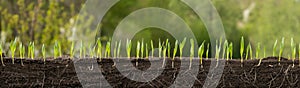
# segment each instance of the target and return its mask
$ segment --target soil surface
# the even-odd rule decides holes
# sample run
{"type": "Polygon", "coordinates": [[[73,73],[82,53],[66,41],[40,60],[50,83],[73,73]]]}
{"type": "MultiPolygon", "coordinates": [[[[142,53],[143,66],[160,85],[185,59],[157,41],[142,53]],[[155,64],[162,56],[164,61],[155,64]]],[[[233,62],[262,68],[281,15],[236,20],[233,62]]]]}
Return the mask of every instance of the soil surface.
{"type": "MultiPolygon", "coordinates": [[[[85,62],[89,59],[83,59],[73,60],[65,58],[56,59],[54,60],[49,57],[45,64],[43,60],[33,60],[29,59],[23,60],[15,58],[15,64],[12,64],[11,58],[4,58],[5,66],[0,65],[0,88],[19,87],[23,87],[27,88],[32,87],[55,87],[82,87],[78,78],[73,62],[85,62]],[[23,62],[23,65],[20,63],[23,62]]],[[[282,58],[279,64],[277,57],[269,57],[263,59],[261,64],[258,67],[259,60],[246,60],[242,63],[238,60],[230,60],[225,62],[225,66],[221,78],[217,87],[221,88],[222,87],[248,87],[252,88],[255,87],[259,88],[274,87],[290,87],[294,88],[300,87],[300,70],[299,61],[295,60],[293,66],[293,61],[282,58]]],[[[138,87],[149,88],[153,87],[157,88],[168,87],[172,85],[178,74],[181,68],[181,61],[189,61],[189,58],[178,59],[172,60],[167,58],[166,63],[164,69],[161,74],[151,81],[145,82],[137,82],[126,77],[121,74],[117,69],[112,59],[97,59],[98,66],[93,67],[96,68],[100,68],[105,78],[111,86],[116,88],[133,87],[138,87]]],[[[209,69],[216,66],[211,64],[212,59],[203,59],[203,69],[200,65],[199,70],[196,81],[193,86],[198,88],[203,86],[207,77],[208,72],[209,74],[209,69]]],[[[143,71],[147,70],[151,65],[150,60],[142,59],[130,59],[133,65],[140,70],[143,71]]],[[[87,76],[86,79],[91,81],[97,78],[87,78],[91,76],[87,76]]],[[[100,72],[96,72],[85,75],[92,75],[100,72]]],[[[88,87],[95,87],[95,85],[88,85],[88,87]]],[[[124,60],[130,60],[128,59],[121,59],[124,60]]],[[[189,66],[188,64],[183,66],[189,66]]],[[[212,83],[207,85],[213,85],[212,83]]],[[[196,59],[195,61],[200,61],[196,59]]]]}

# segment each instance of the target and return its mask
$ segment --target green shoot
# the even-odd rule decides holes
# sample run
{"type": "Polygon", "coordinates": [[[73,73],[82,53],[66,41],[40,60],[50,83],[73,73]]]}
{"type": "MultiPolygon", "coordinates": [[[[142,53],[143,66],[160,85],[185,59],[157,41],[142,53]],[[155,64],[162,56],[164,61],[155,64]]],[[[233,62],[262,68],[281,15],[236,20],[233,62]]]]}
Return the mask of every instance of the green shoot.
{"type": "MultiPolygon", "coordinates": [[[[166,39],[165,48],[166,50],[164,51],[165,55],[166,58],[166,54],[167,50],[169,51],[168,49],[169,45],[168,47],[169,43],[169,39],[166,39]]],[[[168,51],[168,53],[169,53],[169,52],[168,51]]]]}
{"type": "Polygon", "coordinates": [[[243,63],[243,59],[244,47],[244,40],[243,35],[240,42],[240,53],[241,59],[241,63],[243,63]]]}
{"type": "MultiPolygon", "coordinates": [[[[221,43],[218,45],[218,41],[216,39],[216,47],[215,45],[216,50],[215,57],[217,60],[218,62],[220,53],[221,43]]],[[[221,40],[220,39],[220,41],[221,41],[221,40]]]]}
{"type": "Polygon", "coordinates": [[[140,49],[140,42],[138,40],[137,44],[136,53],[136,59],[140,58],[139,57],[140,49]]]}
{"type": "Polygon", "coordinates": [[[229,49],[230,58],[233,59],[233,44],[232,41],[229,45],[228,51],[229,49]]]}
{"type": "Polygon", "coordinates": [[[97,41],[97,47],[98,45],[97,50],[97,55],[100,60],[101,60],[102,56],[102,46],[100,38],[98,38],[97,41]]]}
{"type": "Polygon", "coordinates": [[[42,56],[44,61],[44,65],[46,62],[46,54],[45,45],[43,43],[42,48],[42,56]]]}
{"type": "Polygon", "coordinates": [[[278,60],[280,63],[281,58],[284,48],[284,37],[283,37],[281,42],[279,55],[279,60],[278,60]]]}
{"type": "Polygon", "coordinates": [[[20,42],[19,48],[19,52],[21,61],[21,65],[24,66],[23,63],[22,59],[25,57],[25,48],[23,44],[21,43],[20,42]]]}
{"type": "Polygon", "coordinates": [[[298,46],[298,52],[299,58],[298,56],[299,60],[298,59],[299,62],[299,67],[300,65],[300,43],[298,46]]]}
{"type": "Polygon", "coordinates": [[[128,40],[127,38],[127,44],[126,42],[127,46],[126,44],[127,56],[129,60],[130,58],[131,49],[132,43],[131,45],[131,40],[128,40]]]}
{"type": "Polygon", "coordinates": [[[118,44],[117,57],[120,57],[121,43],[121,42],[120,40],[118,44]]]}
{"type": "Polygon", "coordinates": [[[60,55],[59,51],[60,53],[59,47],[59,43],[60,42],[56,41],[54,47],[54,59],[58,59],[56,58],[60,55]]]}
{"type": "Polygon", "coordinates": [[[17,44],[16,40],[16,38],[13,42],[12,40],[10,44],[10,49],[12,57],[12,62],[14,65],[14,58],[17,45],[16,42],[17,44]]]}
{"type": "Polygon", "coordinates": [[[2,65],[5,66],[3,60],[3,54],[2,56],[3,52],[2,43],[0,43],[0,56],[2,65]]]}
{"type": "Polygon", "coordinates": [[[179,44],[180,54],[180,59],[182,59],[183,48],[184,48],[186,42],[186,38],[184,38],[184,40],[179,44]]]}
{"type": "Polygon", "coordinates": [[[278,41],[276,40],[273,46],[273,54],[271,55],[275,56],[277,44],[278,41]]]}
{"type": "Polygon", "coordinates": [[[230,45],[231,43],[227,46],[226,55],[226,59],[228,62],[229,58],[231,49],[230,45]]]}
{"type": "Polygon", "coordinates": [[[294,39],[292,37],[291,40],[291,46],[292,56],[291,56],[293,63],[296,57],[296,47],[294,43],[294,39]]]}
{"type": "Polygon", "coordinates": [[[226,39],[223,46],[223,51],[222,58],[225,59],[226,48],[228,51],[228,41],[226,39]]]}
{"type": "Polygon", "coordinates": [[[72,42],[70,50],[70,58],[72,59],[74,56],[74,42],[72,42]]]}
{"type": "Polygon", "coordinates": [[[30,58],[31,52],[31,48],[32,42],[30,42],[28,46],[28,50],[27,57],[30,58]]]}
{"type": "Polygon", "coordinates": [[[152,55],[151,55],[153,59],[154,55],[154,47],[152,39],[151,41],[151,50],[152,54],[151,52],[152,55]]]}
{"type": "Polygon", "coordinates": [[[204,51],[204,47],[205,39],[200,46],[198,50],[198,58],[200,59],[200,63],[202,66],[203,60],[202,62],[203,58],[202,59],[204,51]]]}
{"type": "Polygon", "coordinates": [[[142,39],[141,48],[141,58],[143,58],[144,54],[144,41],[142,39]]]}
{"type": "Polygon", "coordinates": [[[209,55],[210,44],[208,42],[207,46],[206,55],[206,59],[208,59],[209,55]]]}
{"type": "Polygon", "coordinates": [[[177,52],[178,46],[178,39],[177,41],[176,39],[174,48],[173,53],[173,60],[174,60],[177,52]]]}
{"type": "Polygon", "coordinates": [[[256,49],[256,50],[255,54],[256,52],[255,57],[258,59],[260,59],[259,54],[261,50],[260,45],[260,43],[258,43],[256,49]]]}
{"type": "Polygon", "coordinates": [[[118,42],[115,42],[115,44],[113,52],[113,57],[116,58],[117,56],[117,50],[118,42]]]}
{"type": "Polygon", "coordinates": [[[110,42],[107,42],[106,47],[105,53],[105,57],[108,58],[112,55],[110,54],[111,52],[110,46],[111,46],[110,42]]]}
{"type": "MultiPolygon", "coordinates": [[[[167,47],[167,43],[166,45],[163,45],[162,49],[163,47],[162,53],[163,51],[163,58],[165,63],[166,55],[167,47]]],[[[168,42],[168,41],[167,40],[167,42],[168,42]]]]}
{"type": "Polygon", "coordinates": [[[192,64],[192,60],[194,57],[194,40],[192,39],[190,39],[191,46],[190,51],[190,67],[188,68],[191,68],[192,64]]]}
{"type": "Polygon", "coordinates": [[[159,50],[159,58],[161,58],[162,46],[160,39],[159,40],[159,48],[158,46],[159,50]]]}
{"type": "Polygon", "coordinates": [[[91,58],[94,58],[96,46],[92,44],[91,43],[89,48],[91,48],[90,51],[91,58]],[[93,46],[93,47],[92,48],[92,46],[93,46]]]}
{"type": "Polygon", "coordinates": [[[170,59],[171,55],[171,46],[169,42],[167,46],[168,46],[168,56],[170,59]]]}
{"type": "Polygon", "coordinates": [[[263,52],[264,55],[262,56],[266,57],[266,47],[264,47],[264,54],[263,52]]]}
{"type": "Polygon", "coordinates": [[[250,42],[247,46],[246,56],[245,60],[246,58],[247,60],[249,55],[251,60],[252,58],[252,50],[250,42]],[[250,56],[249,54],[250,52],[250,56]]]}
{"type": "MultiPolygon", "coordinates": [[[[83,58],[83,53],[84,47],[83,46],[83,42],[81,40],[80,51],[80,58],[83,58]]],[[[57,55],[56,51],[57,53],[57,48],[58,47],[54,46],[54,58],[56,58],[56,53],[57,55]]]]}
{"type": "Polygon", "coordinates": [[[146,53],[144,54],[146,54],[145,58],[148,59],[149,55],[148,47],[148,43],[146,43],[146,49],[145,47],[146,53]]]}

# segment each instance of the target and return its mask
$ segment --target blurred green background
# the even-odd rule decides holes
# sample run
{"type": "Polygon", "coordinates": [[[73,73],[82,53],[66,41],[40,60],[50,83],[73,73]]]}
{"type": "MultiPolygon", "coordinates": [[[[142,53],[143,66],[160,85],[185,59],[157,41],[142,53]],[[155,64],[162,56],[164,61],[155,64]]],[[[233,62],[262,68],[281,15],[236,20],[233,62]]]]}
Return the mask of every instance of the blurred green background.
{"type": "MultiPolygon", "coordinates": [[[[271,55],[273,44],[276,39],[280,41],[282,37],[285,37],[287,45],[284,52],[284,56],[287,57],[290,53],[290,38],[293,38],[298,45],[300,38],[300,28],[300,0],[211,0],[213,4],[216,8],[222,20],[225,30],[227,39],[234,44],[234,57],[239,58],[239,44],[241,36],[246,37],[246,44],[251,43],[254,49],[259,41],[263,47],[266,47],[267,55],[271,55]]],[[[70,45],[72,41],[72,27],[77,20],[84,19],[82,18],[77,18],[79,12],[84,4],[85,0],[0,0],[0,41],[6,48],[8,51],[9,42],[17,37],[19,42],[21,42],[26,45],[31,41],[35,41],[37,52],[40,49],[42,44],[45,44],[49,54],[52,55],[53,47],[56,40],[62,41],[62,47],[64,54],[68,54],[70,45]]],[[[168,9],[183,18],[193,31],[198,41],[198,44],[205,40],[209,40],[208,34],[204,25],[200,18],[193,12],[193,10],[179,0],[122,0],[112,7],[102,20],[99,35],[103,43],[107,42],[111,38],[115,28],[122,19],[136,10],[147,7],[158,7],[168,9]]],[[[158,39],[164,40],[168,38],[173,39],[168,33],[156,28],[148,28],[135,35],[134,41],[145,39],[143,41],[154,40],[154,44],[158,44],[158,39]]],[[[87,26],[91,25],[91,21],[87,21],[83,26],[87,26]]],[[[89,17],[92,22],[94,17],[89,17]]]]}

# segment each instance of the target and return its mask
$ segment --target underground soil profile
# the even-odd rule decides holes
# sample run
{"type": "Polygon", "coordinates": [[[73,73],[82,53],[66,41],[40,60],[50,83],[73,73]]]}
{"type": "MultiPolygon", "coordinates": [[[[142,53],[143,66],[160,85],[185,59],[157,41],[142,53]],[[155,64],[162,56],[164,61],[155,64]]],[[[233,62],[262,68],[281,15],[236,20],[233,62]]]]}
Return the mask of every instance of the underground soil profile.
{"type": "MultiPolygon", "coordinates": [[[[0,65],[1,72],[0,73],[0,78],[1,88],[19,87],[26,87],[24,88],[35,87],[55,87],[73,87],[71,88],[77,87],[81,88],[82,86],[79,81],[76,72],[74,65],[72,60],[68,58],[63,58],[55,59],[47,58],[45,64],[43,60],[21,59],[15,58],[15,64],[12,64],[11,58],[4,58],[5,66],[0,65]],[[21,60],[24,63],[21,66],[21,60]]],[[[263,59],[261,64],[258,67],[259,60],[246,60],[241,64],[240,60],[230,60],[226,61],[222,76],[219,81],[218,88],[223,87],[227,88],[228,87],[257,87],[293,87],[300,87],[300,81],[298,77],[300,74],[300,67],[298,59],[294,61],[282,58],[279,65],[278,57],[269,57],[263,59]]],[[[180,70],[181,65],[181,61],[189,61],[189,58],[178,59],[178,58],[174,61],[169,58],[166,59],[166,65],[163,71],[159,76],[152,80],[147,82],[137,82],[133,80],[129,79],[122,75],[114,65],[115,64],[112,59],[107,59],[103,58],[101,61],[97,59],[98,66],[101,70],[103,75],[107,81],[112,87],[117,88],[130,88],[134,87],[151,88],[163,88],[171,86],[176,78],[180,70]]],[[[199,65],[199,70],[196,81],[193,86],[194,87],[198,88],[203,86],[207,77],[210,67],[211,62],[213,58],[208,59],[203,59],[203,69],[199,65]]],[[[139,62],[136,68],[143,71],[148,69],[152,64],[146,59],[123,59],[126,60],[130,60],[135,67],[135,62],[139,62]]],[[[77,61],[84,61],[88,59],[80,59],[77,61]]],[[[86,78],[92,80],[94,78],[86,78]]],[[[91,85],[90,87],[96,87],[91,85]]]]}

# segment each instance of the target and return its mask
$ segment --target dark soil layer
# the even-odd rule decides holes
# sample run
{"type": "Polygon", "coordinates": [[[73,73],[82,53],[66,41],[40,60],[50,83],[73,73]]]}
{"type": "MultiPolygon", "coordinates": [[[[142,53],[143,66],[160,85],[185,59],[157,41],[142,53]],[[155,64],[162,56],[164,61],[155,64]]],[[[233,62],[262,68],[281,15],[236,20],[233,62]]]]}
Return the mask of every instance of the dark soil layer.
{"type": "MultiPolygon", "coordinates": [[[[241,64],[240,60],[230,60],[225,63],[225,67],[221,79],[220,79],[218,87],[258,87],[262,88],[271,87],[300,87],[300,80],[298,80],[300,77],[300,66],[298,66],[298,60],[295,61],[295,66],[293,66],[293,61],[285,59],[281,59],[280,66],[276,57],[264,58],[260,66],[257,66],[259,60],[248,60],[241,64]]],[[[17,87],[23,87],[27,88],[32,87],[82,87],[78,79],[74,66],[73,61],[69,59],[65,59],[47,60],[45,65],[43,60],[23,60],[24,66],[20,65],[21,61],[20,59],[16,59],[13,65],[11,59],[5,57],[4,61],[6,66],[0,66],[0,88],[17,87]]],[[[103,71],[102,73],[111,86],[118,88],[129,87],[169,87],[174,81],[180,69],[180,60],[176,59],[175,64],[173,69],[172,65],[172,61],[168,59],[165,69],[160,76],[151,81],[147,82],[137,82],[129,79],[125,77],[113,66],[114,62],[110,59],[102,59],[102,61],[98,63],[99,68],[103,71]]],[[[211,60],[204,59],[203,63],[203,68],[199,68],[197,79],[194,84],[194,87],[202,87],[209,71],[210,65],[211,60]]],[[[135,65],[137,61],[138,61],[138,66],[136,67],[140,70],[147,70],[151,64],[148,60],[141,60],[134,60],[130,61],[135,65]]],[[[84,61],[88,59],[82,59],[77,61],[84,61]]],[[[186,60],[181,61],[189,61],[186,57],[186,60]]],[[[86,78],[92,80],[94,78],[86,78]]],[[[95,87],[91,85],[90,87],[95,87]]]]}

